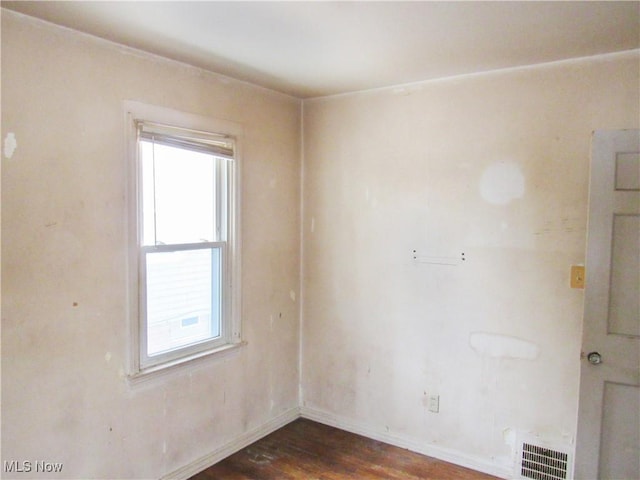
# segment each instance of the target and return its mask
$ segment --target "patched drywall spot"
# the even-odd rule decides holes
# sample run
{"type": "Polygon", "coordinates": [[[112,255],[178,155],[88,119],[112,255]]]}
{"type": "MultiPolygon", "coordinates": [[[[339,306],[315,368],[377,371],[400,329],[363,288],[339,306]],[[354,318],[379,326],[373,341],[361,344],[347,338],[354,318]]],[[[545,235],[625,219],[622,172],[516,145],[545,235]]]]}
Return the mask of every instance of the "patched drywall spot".
{"type": "Polygon", "coordinates": [[[470,346],[475,352],[484,357],[535,360],[539,354],[539,347],[534,343],[514,337],[504,335],[480,332],[474,332],[470,334],[469,342],[470,346]]]}
{"type": "Polygon", "coordinates": [[[105,360],[108,364],[109,363],[112,357],[112,354],[110,352],[106,352],[105,356],[105,360]]]}
{"type": "Polygon", "coordinates": [[[516,431],[512,428],[507,428],[503,430],[503,438],[505,445],[512,446],[510,447],[515,447],[516,443],[516,431]]]}
{"type": "Polygon", "coordinates": [[[519,165],[512,162],[499,162],[491,165],[485,169],[480,180],[480,193],[483,199],[492,204],[497,205],[505,205],[516,199],[524,197],[525,183],[523,174],[519,165]]]}
{"type": "Polygon", "coordinates": [[[314,233],[315,229],[315,217],[312,217],[311,220],[310,225],[310,229],[311,233],[314,233]]]}
{"type": "Polygon", "coordinates": [[[10,159],[13,155],[17,147],[17,140],[15,135],[13,132],[9,132],[6,136],[4,140],[4,154],[5,158],[10,159]]]}
{"type": "Polygon", "coordinates": [[[291,300],[295,302],[296,300],[296,295],[295,291],[291,290],[289,293],[291,300]]]}

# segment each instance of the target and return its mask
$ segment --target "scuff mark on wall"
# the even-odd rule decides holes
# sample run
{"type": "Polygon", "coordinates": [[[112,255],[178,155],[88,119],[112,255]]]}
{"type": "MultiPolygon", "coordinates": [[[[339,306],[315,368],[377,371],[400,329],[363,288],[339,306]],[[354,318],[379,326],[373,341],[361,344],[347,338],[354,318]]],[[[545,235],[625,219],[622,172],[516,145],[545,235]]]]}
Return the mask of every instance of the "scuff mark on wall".
{"type": "Polygon", "coordinates": [[[512,162],[498,162],[490,165],[483,173],[480,180],[480,191],[482,198],[491,204],[498,205],[506,205],[515,199],[524,197],[525,187],[524,177],[519,165],[512,162]]]}
{"type": "Polygon", "coordinates": [[[581,234],[585,232],[586,228],[582,219],[577,217],[563,217],[560,219],[545,220],[543,224],[540,227],[536,228],[533,234],[537,236],[570,234],[576,232],[581,234]]]}
{"type": "Polygon", "coordinates": [[[13,155],[17,147],[17,140],[14,132],[9,132],[6,136],[4,142],[4,154],[5,158],[10,159],[13,155]]]}
{"type": "Polygon", "coordinates": [[[531,360],[537,359],[539,355],[539,349],[538,345],[531,342],[514,337],[498,334],[479,332],[474,332],[470,334],[469,341],[470,347],[481,356],[495,358],[505,358],[531,360]]]}
{"type": "Polygon", "coordinates": [[[373,208],[377,207],[378,203],[377,197],[371,194],[369,187],[365,187],[365,202],[371,206],[373,208]]]}

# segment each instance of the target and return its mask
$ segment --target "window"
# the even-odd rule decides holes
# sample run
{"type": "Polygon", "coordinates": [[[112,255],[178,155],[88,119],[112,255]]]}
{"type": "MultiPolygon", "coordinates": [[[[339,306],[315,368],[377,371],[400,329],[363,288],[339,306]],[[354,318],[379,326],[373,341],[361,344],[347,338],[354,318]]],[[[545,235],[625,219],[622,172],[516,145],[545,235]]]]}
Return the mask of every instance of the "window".
{"type": "Polygon", "coordinates": [[[234,280],[237,276],[239,258],[237,233],[234,228],[238,223],[237,200],[237,164],[236,139],[229,135],[132,117],[134,133],[134,202],[132,228],[135,232],[132,260],[136,271],[132,272],[136,301],[133,307],[134,355],[133,375],[145,373],[226,349],[240,343],[239,314],[239,287],[234,280]]]}

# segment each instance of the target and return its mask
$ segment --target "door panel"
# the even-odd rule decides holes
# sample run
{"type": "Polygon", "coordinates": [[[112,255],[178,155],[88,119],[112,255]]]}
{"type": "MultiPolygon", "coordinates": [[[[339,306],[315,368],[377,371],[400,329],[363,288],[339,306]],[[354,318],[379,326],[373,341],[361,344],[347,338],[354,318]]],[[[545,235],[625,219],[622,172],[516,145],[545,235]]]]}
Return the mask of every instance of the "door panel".
{"type": "Polygon", "coordinates": [[[640,335],[640,291],[628,287],[640,285],[640,250],[638,246],[640,235],[640,215],[614,215],[613,222],[613,237],[608,319],[608,332],[612,334],[636,336],[640,335]]]}
{"type": "Polygon", "coordinates": [[[640,429],[638,425],[640,421],[640,392],[637,386],[627,385],[610,382],[605,382],[603,406],[602,431],[600,457],[600,470],[605,478],[616,479],[637,479],[639,474],[638,465],[639,461],[637,447],[640,441],[640,429]]]}
{"type": "Polygon", "coordinates": [[[640,130],[623,130],[619,131],[599,131],[594,133],[592,148],[584,323],[583,334],[579,413],[575,468],[575,477],[583,480],[640,478],[640,235],[640,130]],[[599,352],[602,362],[589,361],[587,355],[592,352],[599,352]]]}
{"type": "Polygon", "coordinates": [[[633,152],[621,152],[616,155],[616,172],[615,189],[618,191],[626,191],[624,190],[636,191],[640,190],[640,154],[633,152]]]}

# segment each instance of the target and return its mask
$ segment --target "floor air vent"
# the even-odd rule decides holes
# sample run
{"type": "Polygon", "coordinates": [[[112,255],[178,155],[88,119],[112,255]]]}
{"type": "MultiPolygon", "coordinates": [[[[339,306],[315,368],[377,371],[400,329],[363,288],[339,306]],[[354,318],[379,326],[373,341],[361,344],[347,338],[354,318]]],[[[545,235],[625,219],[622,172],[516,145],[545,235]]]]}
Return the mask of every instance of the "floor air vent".
{"type": "Polygon", "coordinates": [[[524,441],[522,444],[521,456],[519,464],[519,478],[525,479],[544,480],[565,480],[569,479],[570,457],[569,453],[563,451],[536,445],[524,441]]]}

